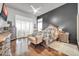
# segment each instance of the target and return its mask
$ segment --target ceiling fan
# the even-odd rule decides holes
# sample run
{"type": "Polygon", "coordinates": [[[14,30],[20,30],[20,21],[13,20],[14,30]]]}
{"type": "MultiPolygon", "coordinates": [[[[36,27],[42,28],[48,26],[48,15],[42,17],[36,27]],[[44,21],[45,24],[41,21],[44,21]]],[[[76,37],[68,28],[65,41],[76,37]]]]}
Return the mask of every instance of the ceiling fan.
{"type": "Polygon", "coordinates": [[[31,5],[30,7],[33,9],[33,14],[39,13],[41,11],[39,11],[41,8],[42,7],[36,8],[35,7],[31,5]]]}

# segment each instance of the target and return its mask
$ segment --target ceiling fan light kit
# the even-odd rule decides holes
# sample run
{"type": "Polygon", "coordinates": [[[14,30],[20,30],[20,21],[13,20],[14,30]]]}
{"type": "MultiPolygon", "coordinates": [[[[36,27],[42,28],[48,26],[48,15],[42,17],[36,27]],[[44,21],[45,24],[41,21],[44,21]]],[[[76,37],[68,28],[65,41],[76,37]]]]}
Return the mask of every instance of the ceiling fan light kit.
{"type": "Polygon", "coordinates": [[[33,13],[34,14],[38,13],[41,8],[40,7],[38,8],[33,7],[35,6],[30,5],[31,9],[32,7],[33,13]]]}

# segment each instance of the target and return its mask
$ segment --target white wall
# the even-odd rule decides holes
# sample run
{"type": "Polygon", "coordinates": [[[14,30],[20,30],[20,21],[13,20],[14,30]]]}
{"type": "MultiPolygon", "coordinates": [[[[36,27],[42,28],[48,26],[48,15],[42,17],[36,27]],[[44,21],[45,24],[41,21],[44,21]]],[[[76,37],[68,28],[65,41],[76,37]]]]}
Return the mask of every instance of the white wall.
{"type": "Polygon", "coordinates": [[[77,36],[78,46],[79,44],[79,3],[78,6],[78,10],[77,21],[77,36]]]}
{"type": "Polygon", "coordinates": [[[0,3],[0,12],[1,14],[2,6],[4,4],[0,3]]]}
{"type": "Polygon", "coordinates": [[[12,8],[8,6],[8,19],[6,20],[11,21],[12,21],[13,24],[12,25],[16,24],[15,23],[15,17],[16,15],[20,15],[26,17],[28,17],[32,19],[32,21],[36,22],[36,17],[35,16],[30,14],[31,13],[25,13],[17,9],[12,8]]]}

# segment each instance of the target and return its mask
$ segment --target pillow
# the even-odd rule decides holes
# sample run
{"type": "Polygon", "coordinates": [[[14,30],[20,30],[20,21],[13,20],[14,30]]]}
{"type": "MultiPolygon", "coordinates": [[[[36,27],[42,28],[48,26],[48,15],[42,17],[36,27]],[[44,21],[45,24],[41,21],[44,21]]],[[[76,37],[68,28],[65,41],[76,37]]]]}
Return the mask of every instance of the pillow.
{"type": "Polygon", "coordinates": [[[56,27],[53,27],[52,31],[51,29],[51,36],[54,41],[57,40],[59,33],[58,29],[56,27]]]}

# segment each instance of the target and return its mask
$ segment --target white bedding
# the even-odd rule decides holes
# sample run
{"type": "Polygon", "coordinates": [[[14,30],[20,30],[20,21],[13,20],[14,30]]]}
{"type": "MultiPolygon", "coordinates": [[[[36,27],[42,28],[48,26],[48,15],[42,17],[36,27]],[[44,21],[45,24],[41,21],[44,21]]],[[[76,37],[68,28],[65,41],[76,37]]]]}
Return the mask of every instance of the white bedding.
{"type": "Polygon", "coordinates": [[[70,44],[57,41],[55,41],[49,45],[49,47],[61,52],[67,55],[72,56],[79,56],[79,51],[77,47],[77,45],[74,45],[70,44]]]}

